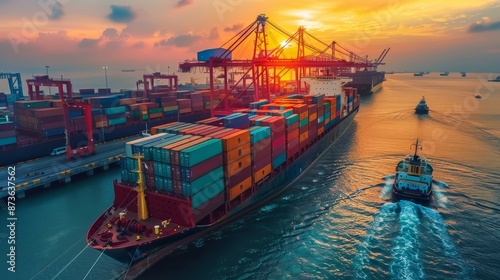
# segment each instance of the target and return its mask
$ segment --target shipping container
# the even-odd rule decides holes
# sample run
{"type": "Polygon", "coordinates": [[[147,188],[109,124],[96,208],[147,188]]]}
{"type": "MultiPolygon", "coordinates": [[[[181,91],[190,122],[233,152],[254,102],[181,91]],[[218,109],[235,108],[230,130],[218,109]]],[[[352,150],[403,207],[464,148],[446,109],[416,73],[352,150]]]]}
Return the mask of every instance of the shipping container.
{"type": "Polygon", "coordinates": [[[190,167],[195,165],[199,163],[212,157],[222,153],[222,144],[221,140],[213,138],[211,139],[204,137],[208,139],[207,141],[201,143],[181,151],[180,154],[180,165],[184,167],[190,167]]]}
{"type": "Polygon", "coordinates": [[[228,151],[236,148],[246,143],[250,143],[250,134],[248,130],[237,130],[237,131],[229,135],[225,136],[221,138],[224,151],[228,151]]]}
{"type": "Polygon", "coordinates": [[[252,176],[250,176],[242,181],[231,188],[228,189],[228,194],[229,201],[233,200],[243,193],[245,191],[251,188],[253,183],[252,180],[252,176]]]}

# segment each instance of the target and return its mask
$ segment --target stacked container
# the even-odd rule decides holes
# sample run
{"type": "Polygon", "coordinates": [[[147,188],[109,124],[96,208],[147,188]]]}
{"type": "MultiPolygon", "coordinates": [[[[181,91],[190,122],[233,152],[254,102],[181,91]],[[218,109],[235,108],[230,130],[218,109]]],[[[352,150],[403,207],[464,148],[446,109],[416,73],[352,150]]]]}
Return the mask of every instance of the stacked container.
{"type": "Polygon", "coordinates": [[[0,123],[0,147],[17,143],[17,140],[15,132],[13,123],[11,122],[4,122],[0,123]]]}
{"type": "Polygon", "coordinates": [[[276,169],[285,162],[287,158],[286,155],[286,131],[285,118],[276,116],[260,121],[260,126],[266,126],[270,127],[271,131],[271,147],[272,165],[273,169],[276,169]]]}
{"type": "Polygon", "coordinates": [[[271,129],[268,127],[253,126],[249,129],[250,133],[251,145],[252,171],[254,182],[257,184],[266,178],[272,171],[272,159],[271,154],[272,150],[271,141],[271,129]]]}
{"type": "Polygon", "coordinates": [[[14,103],[14,113],[16,117],[17,127],[20,133],[37,138],[46,138],[58,135],[63,135],[65,129],[62,117],[62,108],[56,107],[50,107],[51,105],[50,101],[46,100],[34,100],[32,101],[19,101],[14,103]]]}
{"type": "Polygon", "coordinates": [[[251,155],[250,134],[248,130],[238,130],[234,129],[224,133],[217,133],[214,137],[222,140],[223,153],[224,173],[225,184],[227,201],[231,201],[242,197],[240,196],[250,189],[253,184],[252,175],[252,160],[251,155]]]}

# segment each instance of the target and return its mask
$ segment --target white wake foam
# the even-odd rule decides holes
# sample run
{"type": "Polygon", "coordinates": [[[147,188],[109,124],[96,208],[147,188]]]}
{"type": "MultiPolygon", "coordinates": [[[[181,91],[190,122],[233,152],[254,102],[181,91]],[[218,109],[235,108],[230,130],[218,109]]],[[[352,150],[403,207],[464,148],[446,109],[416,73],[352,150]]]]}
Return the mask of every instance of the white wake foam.
{"type": "Polygon", "coordinates": [[[419,227],[420,221],[418,215],[418,206],[411,202],[403,200],[399,202],[401,209],[399,217],[399,235],[395,238],[392,250],[392,261],[390,265],[391,274],[398,279],[424,279],[423,265],[419,253],[420,252],[419,227]]]}

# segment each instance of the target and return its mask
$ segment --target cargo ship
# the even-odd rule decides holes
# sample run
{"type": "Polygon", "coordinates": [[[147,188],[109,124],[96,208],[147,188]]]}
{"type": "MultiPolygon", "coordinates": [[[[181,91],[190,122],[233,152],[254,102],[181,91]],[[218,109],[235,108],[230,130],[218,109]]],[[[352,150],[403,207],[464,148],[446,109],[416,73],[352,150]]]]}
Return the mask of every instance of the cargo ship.
{"type": "Polygon", "coordinates": [[[422,98],[419,102],[415,108],[415,113],[418,114],[428,114],[429,108],[426,102],[425,97],[422,97],[422,98]]]}
{"type": "Polygon", "coordinates": [[[339,74],[343,77],[353,78],[351,79],[353,80],[346,85],[357,89],[358,94],[364,95],[366,94],[375,93],[380,90],[385,79],[385,72],[381,72],[374,70],[365,70],[363,71],[358,71],[351,73],[345,73],[339,74]]]}
{"type": "Polygon", "coordinates": [[[432,177],[433,169],[426,158],[417,154],[419,148],[422,148],[417,139],[414,145],[415,147],[415,151],[413,155],[409,155],[399,162],[396,168],[396,174],[393,186],[393,193],[396,199],[407,199],[428,202],[432,197],[432,183],[433,179],[432,177]]]}
{"type": "MultiPolygon", "coordinates": [[[[211,108],[209,91],[205,90],[192,91],[154,92],[143,98],[143,92],[128,91],[130,92],[101,95],[82,95],[80,99],[92,104],[92,117],[93,137],[96,143],[109,141],[137,134],[151,127],[168,122],[179,121],[192,122],[209,117],[211,108]]],[[[11,164],[49,155],[55,149],[66,145],[66,130],[62,117],[62,101],[55,99],[17,101],[12,104],[14,114],[12,119],[0,121],[0,150],[3,155],[0,159],[0,166],[5,166],[11,164]]],[[[69,112],[70,125],[68,133],[70,140],[71,146],[86,145],[85,126],[83,111],[73,110],[69,112]]]]}
{"type": "Polygon", "coordinates": [[[343,88],[346,79],[331,77],[310,77],[301,79],[309,84],[309,93],[278,96],[272,100],[261,100],[249,103],[247,108],[234,110],[231,114],[202,120],[195,123],[174,122],[151,128],[152,136],[126,143],[121,168],[121,182],[114,180],[113,185],[115,198],[112,204],[90,227],[86,235],[88,245],[122,262],[134,262],[149,256],[173,243],[183,244],[238,217],[278,195],[294,182],[349,128],[359,109],[359,96],[354,88],[343,88]]]}

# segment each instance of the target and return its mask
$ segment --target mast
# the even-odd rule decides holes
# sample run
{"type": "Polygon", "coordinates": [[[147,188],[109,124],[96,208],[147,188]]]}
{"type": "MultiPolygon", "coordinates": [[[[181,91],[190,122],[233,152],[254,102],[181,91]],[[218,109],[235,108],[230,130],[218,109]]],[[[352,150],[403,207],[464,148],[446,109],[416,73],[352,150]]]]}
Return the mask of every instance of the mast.
{"type": "Polygon", "coordinates": [[[145,192],[143,180],[142,165],[142,160],[143,156],[139,154],[135,154],[133,158],[137,158],[138,162],[138,183],[137,181],[138,187],[136,188],[137,192],[137,201],[138,215],[138,219],[143,220],[147,220],[149,216],[148,213],[147,204],[145,196],[145,192]]]}

